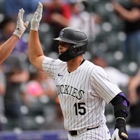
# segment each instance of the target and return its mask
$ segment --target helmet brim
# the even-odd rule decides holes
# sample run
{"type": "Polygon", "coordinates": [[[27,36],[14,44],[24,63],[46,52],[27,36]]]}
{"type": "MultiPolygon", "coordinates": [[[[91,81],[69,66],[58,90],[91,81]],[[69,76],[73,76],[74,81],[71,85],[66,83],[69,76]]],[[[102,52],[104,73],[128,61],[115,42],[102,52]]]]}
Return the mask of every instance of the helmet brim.
{"type": "Polygon", "coordinates": [[[75,42],[65,38],[57,37],[58,38],[54,38],[53,40],[58,41],[60,41],[72,44],[78,44],[75,42]]]}

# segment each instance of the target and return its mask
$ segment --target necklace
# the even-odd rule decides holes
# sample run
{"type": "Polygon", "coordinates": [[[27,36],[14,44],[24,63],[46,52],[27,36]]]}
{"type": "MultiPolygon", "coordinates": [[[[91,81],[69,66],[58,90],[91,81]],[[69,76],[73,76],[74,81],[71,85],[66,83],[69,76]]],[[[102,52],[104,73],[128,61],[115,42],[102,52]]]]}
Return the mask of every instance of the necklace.
{"type": "Polygon", "coordinates": [[[83,59],[80,65],[86,60],[84,59],[83,59]]]}

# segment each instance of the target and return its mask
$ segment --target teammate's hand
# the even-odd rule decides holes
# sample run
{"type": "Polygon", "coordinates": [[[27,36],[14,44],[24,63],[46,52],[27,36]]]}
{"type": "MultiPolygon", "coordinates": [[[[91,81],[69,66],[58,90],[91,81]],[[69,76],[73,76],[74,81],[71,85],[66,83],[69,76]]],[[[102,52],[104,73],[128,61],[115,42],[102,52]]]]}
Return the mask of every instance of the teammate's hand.
{"type": "Polygon", "coordinates": [[[126,123],[125,119],[122,119],[120,118],[116,120],[116,122],[115,129],[113,133],[112,138],[111,140],[128,140],[128,135],[126,129],[126,123]]]}
{"type": "Polygon", "coordinates": [[[22,9],[20,9],[18,13],[17,22],[16,28],[13,34],[20,38],[21,38],[21,37],[25,31],[29,24],[29,21],[24,22],[23,20],[24,10],[22,9]]]}
{"type": "Polygon", "coordinates": [[[31,21],[31,30],[33,30],[37,31],[38,30],[41,19],[42,18],[43,6],[41,2],[39,2],[38,5],[37,10],[35,12],[31,21]]]}

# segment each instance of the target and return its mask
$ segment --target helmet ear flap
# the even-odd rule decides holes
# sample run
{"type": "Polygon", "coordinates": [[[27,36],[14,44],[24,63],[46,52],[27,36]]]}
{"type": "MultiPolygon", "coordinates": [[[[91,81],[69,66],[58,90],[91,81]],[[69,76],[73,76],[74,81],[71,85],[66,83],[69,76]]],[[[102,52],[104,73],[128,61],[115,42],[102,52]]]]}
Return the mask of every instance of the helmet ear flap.
{"type": "Polygon", "coordinates": [[[71,45],[68,49],[67,51],[69,51],[69,54],[74,57],[77,53],[77,49],[75,44],[71,44],[71,45]]]}
{"type": "Polygon", "coordinates": [[[77,53],[78,49],[76,46],[78,46],[74,44],[70,46],[72,47],[70,48],[72,53],[77,53]]]}
{"type": "Polygon", "coordinates": [[[72,45],[71,47],[71,51],[73,54],[74,56],[74,54],[79,55],[80,54],[84,54],[84,52],[85,52],[87,48],[84,46],[79,47],[79,45],[77,43],[76,45],[72,45]]]}

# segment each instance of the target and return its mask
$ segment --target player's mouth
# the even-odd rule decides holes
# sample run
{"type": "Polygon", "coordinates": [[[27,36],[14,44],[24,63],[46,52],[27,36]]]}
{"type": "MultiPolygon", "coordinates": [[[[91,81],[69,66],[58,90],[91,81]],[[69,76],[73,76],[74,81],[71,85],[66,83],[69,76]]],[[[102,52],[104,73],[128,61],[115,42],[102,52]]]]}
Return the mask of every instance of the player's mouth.
{"type": "Polygon", "coordinates": [[[59,56],[60,55],[65,52],[59,52],[59,56]]]}

